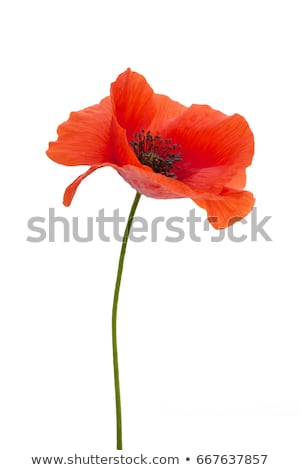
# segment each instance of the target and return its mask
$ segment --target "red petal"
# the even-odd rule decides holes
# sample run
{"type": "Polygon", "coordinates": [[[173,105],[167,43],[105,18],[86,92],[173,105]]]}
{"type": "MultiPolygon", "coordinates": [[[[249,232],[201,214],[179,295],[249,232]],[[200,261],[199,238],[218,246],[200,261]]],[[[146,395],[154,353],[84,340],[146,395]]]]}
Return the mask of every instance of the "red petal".
{"type": "Polygon", "coordinates": [[[153,91],[143,76],[128,69],[124,73],[123,72],[111,86],[111,96],[114,114],[119,124],[122,128],[126,129],[128,141],[132,140],[135,134],[135,133],[147,128],[155,115],[155,106],[153,98],[153,91]]]}
{"type": "Polygon", "coordinates": [[[67,187],[64,194],[63,203],[66,206],[70,206],[71,203],[79,185],[82,181],[84,179],[96,170],[102,166],[94,166],[89,168],[86,172],[81,175],[72,183],[67,187]]]}
{"type": "Polygon", "coordinates": [[[110,149],[109,145],[110,141],[110,132],[112,116],[112,109],[110,97],[107,97],[98,104],[84,109],[80,111],[71,113],[69,119],[58,127],[58,137],[57,141],[49,143],[49,150],[45,153],[53,160],[58,163],[66,165],[95,165],[111,161],[110,149]]]}
{"type": "Polygon", "coordinates": [[[121,167],[116,167],[114,164],[114,167],[125,180],[137,191],[146,196],[159,199],[197,197],[209,197],[209,194],[203,192],[203,191],[195,190],[186,185],[182,182],[176,179],[170,178],[158,173],[156,173],[149,167],[141,165],[140,167],[130,165],[126,165],[121,167]]]}
{"type": "Polygon", "coordinates": [[[226,185],[228,187],[234,189],[239,190],[244,188],[246,184],[246,173],[245,169],[241,169],[243,170],[238,170],[238,171],[226,185]]]}
{"type": "Polygon", "coordinates": [[[171,100],[168,96],[156,94],[155,93],[153,97],[155,104],[155,115],[152,121],[149,126],[149,130],[154,134],[160,134],[161,130],[167,125],[167,123],[179,116],[185,112],[187,108],[183,105],[175,101],[171,100]]]}
{"type": "Polygon", "coordinates": [[[108,165],[116,170],[124,180],[128,183],[137,191],[146,196],[159,199],[178,198],[201,198],[210,197],[211,195],[198,190],[194,190],[180,181],[165,176],[155,172],[149,167],[141,165],[140,167],[129,165],[120,166],[115,164],[104,163],[104,164],[91,167],[84,173],[78,177],[75,181],[68,186],[64,195],[64,205],[69,206],[71,203],[77,189],[82,180],[99,168],[108,165]]]}
{"type": "Polygon", "coordinates": [[[193,199],[196,204],[207,210],[207,213],[209,221],[216,229],[221,229],[229,226],[248,215],[253,207],[255,200],[251,192],[245,191],[236,191],[225,188],[224,189],[221,194],[217,195],[218,199],[213,200],[193,199]]]}
{"type": "Polygon", "coordinates": [[[239,115],[228,116],[205,105],[192,105],[186,112],[181,115],[165,128],[165,134],[168,138],[172,138],[173,142],[182,146],[182,161],[177,176],[182,179],[203,168],[229,165],[236,169],[243,169],[251,164],[254,148],[254,142],[253,135],[245,119],[239,115]]]}
{"type": "Polygon", "coordinates": [[[195,190],[200,190],[213,193],[218,194],[222,191],[224,186],[235,177],[236,171],[232,166],[215,166],[217,167],[204,168],[183,179],[182,181],[189,186],[195,190]]]}
{"type": "Polygon", "coordinates": [[[142,165],[138,159],[132,147],[129,145],[127,137],[126,130],[121,127],[118,123],[114,117],[112,121],[111,136],[111,149],[112,153],[115,157],[116,163],[121,166],[129,164],[134,165],[141,167],[142,165]]]}
{"type": "MultiPolygon", "coordinates": [[[[111,147],[116,163],[122,166],[127,164],[134,165],[139,167],[143,166],[138,159],[129,143],[127,132],[119,123],[115,117],[112,123],[111,147]]],[[[186,110],[186,107],[177,102],[173,101],[169,98],[167,96],[154,94],[153,96],[153,100],[155,104],[155,115],[148,128],[145,126],[153,135],[159,133],[160,129],[164,123],[173,119],[186,110]]],[[[144,127],[137,125],[135,132],[140,130],[144,127]]]]}

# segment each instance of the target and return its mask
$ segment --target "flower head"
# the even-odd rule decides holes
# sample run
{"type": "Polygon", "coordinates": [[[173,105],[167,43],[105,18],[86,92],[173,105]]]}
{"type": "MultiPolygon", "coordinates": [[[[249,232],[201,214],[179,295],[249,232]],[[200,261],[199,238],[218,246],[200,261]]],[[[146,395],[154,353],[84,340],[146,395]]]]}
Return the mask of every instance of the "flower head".
{"type": "Polygon", "coordinates": [[[154,93],[142,75],[127,69],[111,86],[110,96],[106,97],[98,104],[70,114],[69,119],[58,127],[58,140],[50,143],[47,154],[55,162],[66,165],[90,165],[89,169],[75,180],[65,191],[64,204],[69,206],[77,189],[83,179],[97,169],[106,166],[111,166],[134,188],[140,193],[153,198],[190,198],[198,205],[207,211],[209,220],[215,228],[224,228],[248,214],[254,205],[254,198],[252,193],[243,190],[246,182],[245,170],[251,163],[254,150],[254,142],[253,135],[245,119],[239,115],[228,116],[205,105],[184,106],[166,96],[154,93]]]}

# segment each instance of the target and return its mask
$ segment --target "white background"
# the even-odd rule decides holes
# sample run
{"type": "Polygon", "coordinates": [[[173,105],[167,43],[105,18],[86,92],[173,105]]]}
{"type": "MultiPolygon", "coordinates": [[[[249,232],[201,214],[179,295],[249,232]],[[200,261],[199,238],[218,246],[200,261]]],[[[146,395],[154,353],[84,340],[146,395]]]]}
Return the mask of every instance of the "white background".
{"type": "MultiPolygon", "coordinates": [[[[110,83],[128,67],[143,74],[156,92],[166,94],[183,104],[206,103],[228,114],[238,112],[246,117],[255,135],[256,151],[252,167],[248,171],[247,188],[255,194],[258,217],[273,216],[266,228],[273,242],[257,241],[211,243],[212,228],[198,244],[187,237],[180,243],[166,243],[167,230],[161,225],[158,242],[131,243],[128,250],[119,306],[119,339],[125,455],[181,455],[181,468],[201,468],[196,462],[197,454],[269,454],[265,468],[295,470],[300,468],[299,294],[298,290],[299,250],[299,30],[297,1],[196,1],[47,0],[2,2],[1,13],[1,291],[1,468],[9,470],[31,468],[30,456],[119,455],[115,450],[115,423],[110,328],[111,306],[120,242],[101,243],[96,235],[93,243],[64,243],[58,231],[57,242],[28,243],[27,220],[34,216],[48,217],[49,207],[69,219],[78,215],[84,231],[86,216],[95,217],[102,207],[109,216],[116,207],[126,217],[135,193],[112,169],[99,170],[82,183],[70,209],[62,206],[63,189],[84,170],[79,167],[68,168],[53,163],[45,155],[49,140],[56,140],[56,128],[73,111],[94,104],[109,93],[110,83]]],[[[136,214],[151,220],[156,216],[186,216],[195,205],[189,200],[158,200],[142,198],[136,214]]],[[[237,227],[237,233],[250,233],[250,216],[246,227],[237,227]]],[[[205,218],[205,212],[196,207],[196,215],[205,218]]]]}

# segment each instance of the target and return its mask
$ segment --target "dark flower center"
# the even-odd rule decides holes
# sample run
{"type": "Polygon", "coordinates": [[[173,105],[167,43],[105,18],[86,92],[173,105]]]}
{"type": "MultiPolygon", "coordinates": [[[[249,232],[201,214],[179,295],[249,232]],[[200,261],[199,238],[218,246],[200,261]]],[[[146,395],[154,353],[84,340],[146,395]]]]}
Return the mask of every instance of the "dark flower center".
{"type": "Polygon", "coordinates": [[[130,143],[137,157],[142,164],[151,167],[154,172],[163,174],[168,177],[176,178],[174,171],[174,164],[181,160],[180,145],[174,144],[171,143],[171,139],[162,139],[161,135],[152,136],[151,132],[143,130],[135,134],[135,140],[132,140],[130,143]]]}

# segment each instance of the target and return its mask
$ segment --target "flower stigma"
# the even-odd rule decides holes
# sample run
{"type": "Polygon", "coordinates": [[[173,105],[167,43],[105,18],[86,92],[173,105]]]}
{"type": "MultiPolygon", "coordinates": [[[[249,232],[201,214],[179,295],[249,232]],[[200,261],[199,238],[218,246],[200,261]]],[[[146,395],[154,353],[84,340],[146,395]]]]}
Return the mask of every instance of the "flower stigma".
{"type": "Polygon", "coordinates": [[[160,135],[152,136],[151,131],[146,132],[143,128],[142,131],[135,134],[135,140],[132,140],[130,143],[137,157],[142,164],[151,167],[155,173],[159,173],[171,178],[176,178],[176,174],[174,172],[174,164],[181,160],[181,146],[176,144],[171,143],[172,139],[163,139],[160,135]]]}

